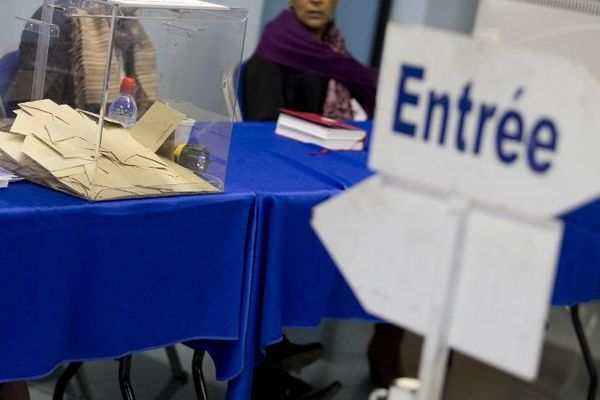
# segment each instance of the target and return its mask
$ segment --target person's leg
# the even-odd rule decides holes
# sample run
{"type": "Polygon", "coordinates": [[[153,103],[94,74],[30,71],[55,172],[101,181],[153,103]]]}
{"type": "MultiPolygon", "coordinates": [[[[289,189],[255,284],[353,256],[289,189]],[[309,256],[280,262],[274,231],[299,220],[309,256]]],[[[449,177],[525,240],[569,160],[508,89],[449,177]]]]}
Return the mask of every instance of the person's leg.
{"type": "Polygon", "coordinates": [[[341,382],[333,382],[326,386],[316,388],[297,377],[291,375],[285,371],[274,367],[265,362],[255,367],[252,394],[252,400],[332,400],[342,388],[341,382]]]}
{"type": "Polygon", "coordinates": [[[375,329],[368,348],[368,357],[372,382],[380,386],[385,387],[389,387],[394,380],[404,375],[401,357],[401,346],[404,335],[404,329],[395,326],[390,324],[382,324],[375,324],[375,329]]]}
{"type": "Polygon", "coordinates": [[[319,360],[324,354],[324,346],[320,343],[297,344],[292,342],[284,335],[281,341],[266,348],[266,358],[254,368],[252,400],[311,400],[332,399],[342,386],[339,382],[335,382],[325,387],[315,388],[301,379],[290,374],[290,372],[299,372],[305,367],[319,360]]]}
{"type": "Polygon", "coordinates": [[[292,342],[284,335],[281,341],[266,348],[267,362],[276,368],[291,372],[300,372],[301,369],[317,361],[323,357],[324,353],[324,346],[320,343],[297,344],[292,342]]]}
{"type": "Polygon", "coordinates": [[[7,383],[3,385],[2,391],[0,394],[0,400],[30,400],[27,384],[26,382],[13,382],[11,383],[7,383]]]}

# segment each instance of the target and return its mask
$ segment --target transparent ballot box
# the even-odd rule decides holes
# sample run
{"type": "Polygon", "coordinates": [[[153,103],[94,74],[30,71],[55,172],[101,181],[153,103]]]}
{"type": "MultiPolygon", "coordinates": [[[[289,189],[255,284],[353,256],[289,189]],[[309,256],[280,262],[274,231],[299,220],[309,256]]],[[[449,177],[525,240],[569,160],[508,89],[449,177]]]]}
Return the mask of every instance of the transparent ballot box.
{"type": "Polygon", "coordinates": [[[0,48],[3,52],[0,61],[0,166],[34,182],[93,201],[200,193],[216,193],[224,190],[232,126],[237,114],[237,86],[248,11],[196,0],[45,0],[42,5],[32,0],[15,2],[4,6],[7,36],[0,38],[0,48]]]}

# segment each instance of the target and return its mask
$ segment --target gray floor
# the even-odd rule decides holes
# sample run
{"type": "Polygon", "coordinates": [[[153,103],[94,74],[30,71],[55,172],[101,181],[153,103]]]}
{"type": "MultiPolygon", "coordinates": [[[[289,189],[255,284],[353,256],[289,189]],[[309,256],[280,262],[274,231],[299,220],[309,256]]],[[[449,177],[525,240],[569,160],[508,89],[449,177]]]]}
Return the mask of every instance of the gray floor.
{"type": "MultiPolygon", "coordinates": [[[[449,377],[447,400],[586,400],[587,380],[582,360],[579,355],[567,312],[563,309],[552,310],[539,379],[531,385],[460,355],[456,355],[449,377]]],[[[301,377],[313,385],[324,385],[336,380],[343,382],[344,388],[336,400],[366,400],[372,388],[368,379],[368,369],[364,352],[373,327],[369,324],[356,321],[337,322],[327,321],[318,329],[289,331],[289,336],[296,342],[322,341],[326,347],[326,355],[324,359],[304,370],[301,377]]],[[[169,367],[164,350],[159,350],[134,356],[133,381],[138,399],[171,399],[178,400],[195,398],[191,382],[182,385],[169,382],[169,367]]],[[[117,381],[117,362],[108,361],[85,364],[85,370],[95,400],[120,399],[117,381]]],[[[600,305],[583,307],[582,314],[595,356],[600,360],[600,305]]],[[[421,339],[409,334],[403,345],[405,366],[409,375],[415,375],[417,371],[421,339]]],[[[31,383],[32,400],[50,400],[55,377],[31,383]]],[[[211,399],[224,399],[225,385],[214,380],[214,367],[208,359],[205,364],[211,399]]],[[[186,347],[179,347],[179,352],[185,367],[189,370],[192,354],[186,347]]],[[[69,393],[69,399],[81,398],[74,386],[69,393]]]]}

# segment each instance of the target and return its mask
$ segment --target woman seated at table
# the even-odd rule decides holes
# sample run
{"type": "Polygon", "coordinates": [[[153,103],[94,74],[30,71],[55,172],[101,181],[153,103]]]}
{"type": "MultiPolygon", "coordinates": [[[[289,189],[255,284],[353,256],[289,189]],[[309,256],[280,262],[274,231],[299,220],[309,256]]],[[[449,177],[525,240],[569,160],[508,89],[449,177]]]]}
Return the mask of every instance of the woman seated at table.
{"type": "MultiPolygon", "coordinates": [[[[331,118],[342,119],[353,119],[363,110],[370,119],[373,115],[376,90],[376,72],[372,69],[362,65],[350,55],[346,49],[344,39],[333,20],[338,0],[290,0],[290,9],[284,11],[274,20],[268,24],[256,51],[247,64],[244,81],[244,112],[246,120],[276,120],[281,108],[317,113],[331,118]]],[[[387,386],[396,378],[402,375],[400,353],[403,331],[388,324],[377,324],[368,349],[368,355],[372,378],[376,384],[387,386]]],[[[268,349],[267,361],[258,368],[262,368],[273,361],[268,349]]],[[[255,390],[265,396],[265,392],[261,392],[261,382],[255,382],[255,390]]],[[[257,373],[260,381],[264,378],[265,372],[261,370],[257,373]]],[[[285,348],[277,351],[278,355],[285,353],[285,348]]],[[[327,398],[327,390],[323,390],[323,398],[327,398]]],[[[290,343],[284,339],[284,344],[290,343]]]]}
{"type": "Polygon", "coordinates": [[[285,108],[316,113],[327,117],[339,119],[352,119],[364,110],[368,117],[372,117],[374,109],[377,77],[376,71],[361,64],[348,53],[343,36],[332,20],[338,0],[290,0],[290,10],[285,10],[274,20],[267,25],[255,54],[247,63],[244,84],[244,114],[246,120],[276,120],[279,114],[279,108],[285,108]]]}

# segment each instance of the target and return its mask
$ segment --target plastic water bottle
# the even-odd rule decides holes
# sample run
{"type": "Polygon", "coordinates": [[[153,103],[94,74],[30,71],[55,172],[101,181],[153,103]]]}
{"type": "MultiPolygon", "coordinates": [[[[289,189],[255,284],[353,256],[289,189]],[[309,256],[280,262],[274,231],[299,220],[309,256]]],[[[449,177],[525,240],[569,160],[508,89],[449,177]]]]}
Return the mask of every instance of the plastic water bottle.
{"type": "Polygon", "coordinates": [[[122,80],[120,88],[120,94],[112,101],[108,114],[109,118],[119,122],[126,128],[130,128],[134,126],[137,121],[137,106],[134,98],[137,85],[135,79],[127,77],[122,80]]]}

